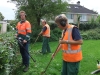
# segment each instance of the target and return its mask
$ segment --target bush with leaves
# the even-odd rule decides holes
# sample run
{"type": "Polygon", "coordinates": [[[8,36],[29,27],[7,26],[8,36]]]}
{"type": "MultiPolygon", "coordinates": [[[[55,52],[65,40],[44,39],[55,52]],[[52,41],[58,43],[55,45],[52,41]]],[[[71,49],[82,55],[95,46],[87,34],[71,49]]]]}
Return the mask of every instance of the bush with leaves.
{"type": "Polygon", "coordinates": [[[87,31],[81,31],[82,38],[86,40],[88,40],[92,39],[96,40],[100,39],[100,29],[98,28],[94,28],[96,29],[92,29],[87,31]]]}
{"type": "Polygon", "coordinates": [[[3,72],[3,75],[10,75],[10,74],[17,66],[19,58],[18,58],[16,53],[18,52],[18,46],[16,40],[15,42],[14,34],[11,32],[7,32],[9,33],[0,34],[0,67],[1,73],[0,71],[1,75],[2,75],[3,72]]]}
{"type": "Polygon", "coordinates": [[[1,31],[1,26],[2,26],[0,23],[0,29],[1,31]]]}
{"type": "MultiPolygon", "coordinates": [[[[94,22],[89,22],[87,23],[80,23],[79,30],[86,31],[90,29],[93,29],[98,27],[99,29],[100,27],[100,23],[94,22]]],[[[77,24],[72,23],[72,24],[77,26],[77,24]]]]}

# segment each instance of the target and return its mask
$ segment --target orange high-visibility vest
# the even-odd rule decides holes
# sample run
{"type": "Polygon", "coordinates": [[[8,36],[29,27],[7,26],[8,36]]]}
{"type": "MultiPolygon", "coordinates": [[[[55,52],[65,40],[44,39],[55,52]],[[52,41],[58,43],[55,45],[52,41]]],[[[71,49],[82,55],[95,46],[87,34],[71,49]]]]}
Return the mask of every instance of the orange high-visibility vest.
{"type": "MultiPolygon", "coordinates": [[[[71,62],[77,62],[81,60],[82,60],[82,56],[81,45],[75,44],[62,44],[63,58],[64,61],[71,62]]],[[[72,30],[74,26],[75,25],[68,25],[68,27],[65,33],[63,40],[70,40],[68,41],[73,40],[72,35],[72,30]]]]}
{"type": "Polygon", "coordinates": [[[47,24],[45,25],[47,28],[45,32],[43,32],[42,36],[50,37],[50,26],[47,24]]]}
{"type": "Polygon", "coordinates": [[[27,21],[25,21],[25,22],[21,24],[19,21],[16,27],[18,31],[18,34],[26,35],[27,33],[31,33],[31,26],[29,22],[27,21]]]}

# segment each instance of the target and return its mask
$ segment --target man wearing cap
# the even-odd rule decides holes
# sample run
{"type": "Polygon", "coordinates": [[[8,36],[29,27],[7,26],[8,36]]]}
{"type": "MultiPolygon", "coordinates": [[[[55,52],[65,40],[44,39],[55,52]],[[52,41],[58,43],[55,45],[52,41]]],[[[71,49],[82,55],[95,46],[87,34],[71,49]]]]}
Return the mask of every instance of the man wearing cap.
{"type": "Polygon", "coordinates": [[[42,51],[41,52],[42,54],[51,53],[51,52],[49,44],[50,32],[50,27],[47,23],[46,20],[41,20],[42,24],[42,28],[43,26],[42,31],[38,34],[43,36],[43,38],[42,51]]]}

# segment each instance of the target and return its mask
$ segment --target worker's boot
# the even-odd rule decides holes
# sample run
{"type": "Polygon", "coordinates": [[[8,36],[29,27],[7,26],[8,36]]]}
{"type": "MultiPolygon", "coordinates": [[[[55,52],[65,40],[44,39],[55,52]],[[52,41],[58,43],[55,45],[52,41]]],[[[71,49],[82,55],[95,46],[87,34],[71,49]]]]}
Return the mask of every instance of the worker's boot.
{"type": "Polygon", "coordinates": [[[27,72],[29,70],[29,66],[27,65],[26,64],[23,70],[25,72],[27,72]]]}

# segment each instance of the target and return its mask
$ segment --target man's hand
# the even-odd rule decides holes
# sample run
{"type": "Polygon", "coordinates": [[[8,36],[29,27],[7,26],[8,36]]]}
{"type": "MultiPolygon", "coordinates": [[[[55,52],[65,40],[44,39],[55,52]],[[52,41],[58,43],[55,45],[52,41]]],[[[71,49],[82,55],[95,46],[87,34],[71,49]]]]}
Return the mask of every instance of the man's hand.
{"type": "Polygon", "coordinates": [[[60,45],[61,44],[65,44],[67,42],[64,40],[59,40],[60,45]]]}
{"type": "Polygon", "coordinates": [[[27,43],[27,41],[25,40],[23,40],[23,43],[27,43]]]}

